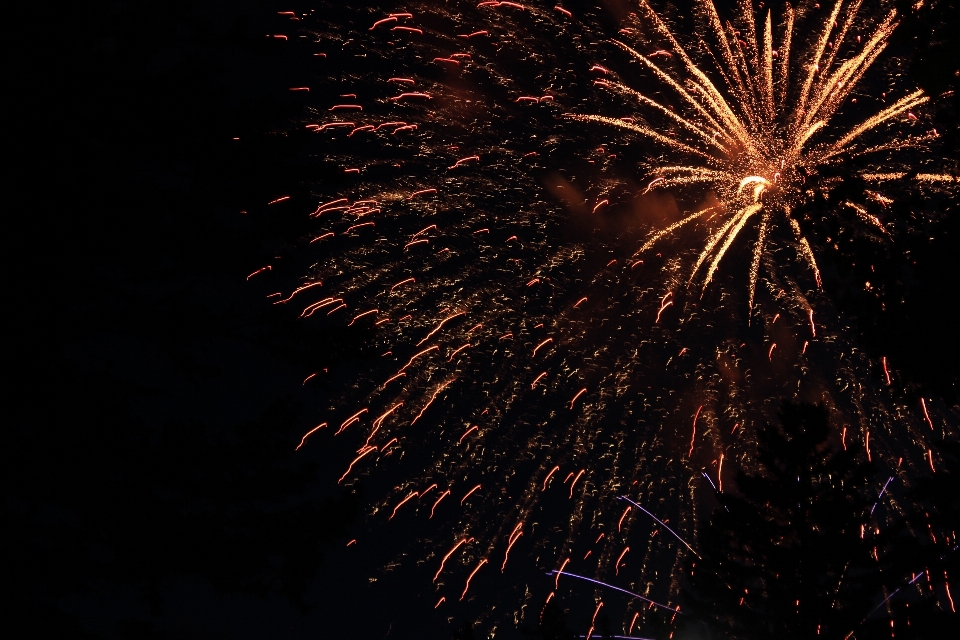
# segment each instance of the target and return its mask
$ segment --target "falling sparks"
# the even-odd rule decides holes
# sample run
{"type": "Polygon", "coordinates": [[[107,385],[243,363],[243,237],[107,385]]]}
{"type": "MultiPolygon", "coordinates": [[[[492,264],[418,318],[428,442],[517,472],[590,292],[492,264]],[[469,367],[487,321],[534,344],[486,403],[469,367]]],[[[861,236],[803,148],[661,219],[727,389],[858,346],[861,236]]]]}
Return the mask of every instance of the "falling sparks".
{"type": "MultiPolygon", "coordinates": [[[[844,329],[824,302],[818,257],[831,245],[809,230],[805,205],[830,191],[830,176],[846,172],[869,183],[869,193],[845,196],[821,214],[887,243],[898,234],[892,185],[907,183],[930,189],[954,188],[958,178],[932,167],[921,172],[884,165],[902,148],[923,149],[938,137],[923,131],[925,94],[898,86],[871,103],[865,76],[880,60],[898,23],[898,14],[854,0],[833,1],[816,11],[784,6],[753,15],[750,3],[740,3],[728,23],[709,0],[696,0],[697,35],[677,33],[647,0],[637,0],[614,38],[563,6],[537,2],[421,3],[422,12],[365,15],[358,30],[315,18],[310,37],[380,61],[382,77],[367,79],[332,70],[326,84],[297,80],[311,106],[297,133],[315,141],[337,179],[319,181],[303,214],[313,227],[302,243],[312,268],[301,283],[276,284],[278,259],[248,275],[252,287],[274,278],[270,302],[308,322],[362,336],[374,356],[340,366],[312,363],[300,373],[331,398],[294,449],[307,456],[329,441],[345,448],[333,478],[349,462],[338,484],[370,476],[395,480],[370,506],[370,521],[424,527],[402,554],[441,559],[432,580],[464,580],[461,601],[488,557],[503,561],[496,580],[508,581],[535,552],[542,566],[555,566],[552,600],[563,575],[672,611],[682,558],[696,550],[695,498],[678,489],[705,486],[716,463],[717,491],[723,492],[724,460],[748,469],[754,429],[774,416],[762,407],[774,387],[797,389],[796,370],[852,424],[865,415],[886,416],[863,435],[867,457],[886,461],[907,443],[887,425],[901,419],[934,427],[925,398],[905,411],[885,403],[868,381],[866,359],[838,346],[844,329]],[[650,584],[653,599],[565,569],[650,584]],[[457,27],[443,34],[418,19],[425,12],[441,14],[457,27]],[[521,63],[535,65],[536,87],[513,76],[521,63]],[[643,82],[620,78],[631,67],[643,82]]],[[[274,211],[301,205],[300,195],[262,198],[274,211]]],[[[919,464],[934,464],[927,441],[916,439],[919,464]]],[[[883,357],[883,380],[891,387],[891,371],[883,357]]]]}

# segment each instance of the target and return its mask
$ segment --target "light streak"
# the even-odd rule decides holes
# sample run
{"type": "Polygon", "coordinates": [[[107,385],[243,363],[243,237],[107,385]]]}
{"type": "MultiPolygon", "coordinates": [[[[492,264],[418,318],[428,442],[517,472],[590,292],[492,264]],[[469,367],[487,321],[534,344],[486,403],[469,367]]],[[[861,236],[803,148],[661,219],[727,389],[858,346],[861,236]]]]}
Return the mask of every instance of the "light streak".
{"type": "Polygon", "coordinates": [[[615,575],[618,575],[619,573],[620,564],[626,554],[630,550],[629,546],[626,546],[618,558],[615,564],[615,575]]]}
{"type": "Polygon", "coordinates": [[[597,605],[591,620],[591,629],[592,629],[595,623],[596,618],[599,612],[603,605],[603,601],[600,601],[597,605]]]}
{"type": "Polygon", "coordinates": [[[547,375],[547,372],[542,372],[542,373],[538,375],[536,379],[532,382],[531,386],[531,390],[535,388],[538,382],[542,379],[547,375]]]}
{"type": "Polygon", "coordinates": [[[690,445],[690,449],[687,456],[692,458],[695,443],[696,429],[696,424],[699,416],[703,408],[703,405],[700,405],[697,410],[694,417],[692,425],[692,432],[690,445]]]}
{"type": "Polygon", "coordinates": [[[542,347],[552,342],[553,342],[553,338],[547,338],[535,347],[533,351],[532,356],[536,356],[537,351],[542,347]]]}
{"type": "Polygon", "coordinates": [[[425,338],[423,338],[417,345],[418,347],[429,340],[435,334],[442,329],[443,325],[447,322],[458,317],[466,314],[466,311],[459,311],[443,319],[425,338]]]}
{"type": "Polygon", "coordinates": [[[460,505],[461,503],[461,507],[467,499],[475,492],[481,488],[481,484],[478,484],[468,491],[461,500],[460,505]]]}
{"type": "Polygon", "coordinates": [[[672,292],[668,292],[664,297],[661,302],[661,306],[658,312],[656,317],[655,324],[658,324],[662,314],[666,308],[674,304],[672,300],[668,301],[667,300],[668,297],[672,296],[672,292]]]}
{"type": "Polygon", "coordinates": [[[434,517],[435,510],[439,503],[447,496],[451,494],[451,490],[445,490],[432,505],[430,519],[434,517]]]}
{"type": "Polygon", "coordinates": [[[480,568],[488,562],[486,558],[485,558],[480,561],[475,569],[471,573],[467,578],[464,590],[461,595],[460,600],[462,601],[466,595],[469,589],[470,583],[480,568]]]}
{"type": "Polygon", "coordinates": [[[248,275],[246,278],[248,281],[255,276],[263,272],[272,270],[272,266],[268,265],[263,267],[248,275]]]}
{"type": "Polygon", "coordinates": [[[418,496],[420,492],[413,491],[399,503],[395,507],[391,515],[387,520],[392,520],[395,516],[397,511],[401,506],[414,497],[418,496]]]}
{"type": "Polygon", "coordinates": [[[466,343],[452,352],[448,359],[448,362],[452,362],[453,359],[457,354],[466,349],[472,347],[471,343],[466,343]]]}
{"type": "Polygon", "coordinates": [[[381,389],[383,389],[391,382],[401,377],[405,377],[407,374],[404,372],[400,372],[387,380],[381,385],[381,389]]]}
{"type": "Polygon", "coordinates": [[[380,313],[378,309],[373,309],[362,313],[354,317],[348,324],[348,326],[352,326],[357,320],[368,315],[380,313]]]}
{"type": "Polygon", "coordinates": [[[679,608],[675,608],[668,605],[665,605],[645,597],[641,595],[601,581],[568,572],[564,572],[562,569],[553,571],[547,573],[547,575],[555,575],[558,580],[561,575],[570,577],[585,581],[626,594],[634,598],[642,600],[653,606],[669,610],[679,614],[679,608]]]}
{"type": "Polygon", "coordinates": [[[341,426],[338,430],[334,435],[338,435],[348,427],[355,423],[359,421],[361,415],[369,411],[366,407],[344,421],[341,426]]]}
{"type": "Polygon", "coordinates": [[[588,388],[584,388],[577,392],[577,393],[573,398],[571,401],[570,406],[570,410],[573,410],[576,401],[582,394],[586,393],[587,389],[588,388]]]}
{"type": "Polygon", "coordinates": [[[935,430],[934,426],[930,417],[926,406],[925,399],[921,398],[921,405],[923,410],[924,416],[927,422],[931,429],[931,430],[935,430]]]}
{"type": "Polygon", "coordinates": [[[574,486],[581,476],[585,473],[585,469],[581,469],[577,474],[571,483],[570,488],[570,499],[573,499],[573,494],[574,486]]]}
{"type": "Polygon", "coordinates": [[[305,443],[307,438],[315,432],[322,428],[326,427],[328,423],[324,422],[315,427],[306,433],[302,438],[300,442],[294,450],[299,450],[305,443]]]}
{"type": "Polygon", "coordinates": [[[312,304],[305,308],[299,318],[307,318],[313,315],[313,313],[322,308],[339,303],[343,303],[343,300],[339,298],[328,298],[312,304]]]}
{"type": "Polygon", "coordinates": [[[440,385],[434,392],[430,399],[410,424],[411,426],[417,422],[431,405],[440,393],[446,389],[451,384],[456,380],[453,379],[440,385]]]}
{"type": "Polygon", "coordinates": [[[470,433],[475,430],[478,430],[479,427],[476,425],[474,425],[468,429],[460,438],[458,442],[458,444],[462,443],[463,439],[470,433]]]}
{"type": "Polygon", "coordinates": [[[440,575],[444,567],[446,562],[461,545],[471,542],[473,538],[465,536],[458,541],[443,558],[438,569],[438,570],[433,578],[433,582],[436,582],[440,575]]]}
{"type": "Polygon", "coordinates": [[[619,496],[618,499],[625,500],[651,517],[658,523],[671,533],[674,537],[686,546],[688,550],[698,558],[700,558],[699,554],[684,540],[671,528],[663,522],[652,513],[626,496],[619,496]]]}
{"type": "Polygon", "coordinates": [[[374,446],[365,449],[351,462],[343,476],[337,481],[339,485],[347,476],[351,471],[353,467],[358,461],[371,452],[378,449],[374,446]]]}
{"type": "Polygon", "coordinates": [[[878,495],[877,500],[871,509],[870,514],[872,516],[875,510],[886,491],[889,484],[893,481],[894,477],[892,475],[887,481],[878,495]]]}
{"type": "Polygon", "coordinates": [[[431,351],[439,350],[438,346],[434,345],[434,346],[427,348],[411,357],[407,364],[402,367],[400,371],[401,372],[405,371],[416,359],[425,354],[431,351]]]}
{"type": "MultiPolygon", "coordinates": [[[[552,573],[555,574],[555,589],[559,589],[558,583],[560,575],[564,574],[563,570],[570,561],[569,557],[562,562],[560,569],[553,572],[552,573]]],[[[552,575],[549,572],[547,575],[552,575]]]]}
{"type": "Polygon", "coordinates": [[[273,304],[282,304],[287,302],[300,292],[322,285],[322,281],[318,281],[310,284],[299,287],[292,292],[287,298],[277,301],[273,304]]]}
{"type": "Polygon", "coordinates": [[[502,574],[505,570],[511,548],[523,533],[520,529],[522,528],[523,524],[521,521],[515,528],[508,538],[508,545],[505,554],[504,560],[501,569],[502,574]]]}
{"type": "Polygon", "coordinates": [[[554,466],[544,479],[542,491],[545,491],[547,487],[547,484],[552,476],[560,467],[558,466],[554,466]]]}
{"type": "Polygon", "coordinates": [[[719,492],[722,493],[722,467],[724,458],[724,454],[722,452],[719,459],[718,470],[718,478],[719,492]]]}

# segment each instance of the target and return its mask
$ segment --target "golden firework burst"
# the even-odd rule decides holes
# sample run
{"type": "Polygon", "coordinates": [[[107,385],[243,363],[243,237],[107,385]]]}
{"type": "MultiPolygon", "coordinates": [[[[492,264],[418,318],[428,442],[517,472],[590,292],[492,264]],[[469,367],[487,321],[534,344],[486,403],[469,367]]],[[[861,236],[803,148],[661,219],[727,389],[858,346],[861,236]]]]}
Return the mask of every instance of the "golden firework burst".
{"type": "MultiPolygon", "coordinates": [[[[749,277],[749,306],[751,310],[770,225],[788,224],[797,253],[809,264],[819,287],[820,279],[814,253],[790,211],[801,196],[808,172],[852,156],[904,147],[902,139],[867,148],[855,146],[863,135],[883,124],[903,116],[929,99],[918,89],[852,126],[838,126],[833,119],[886,47],[898,23],[896,9],[873,21],[860,17],[861,0],[837,0],[812,39],[799,48],[795,46],[797,15],[788,3],[780,17],[780,38],[775,38],[774,13],[769,9],[758,30],[750,0],[739,0],[738,24],[723,23],[712,0],[698,0],[699,15],[707,24],[712,43],[701,42],[698,61],[682,46],[664,21],[645,0],[639,0],[639,19],[652,26],[651,34],[665,47],[647,56],[620,40],[612,40],[666,87],[666,94],[683,105],[678,110],[617,81],[600,81],[605,87],[637,101],[647,113],[657,114],[671,125],[669,132],[661,132],[649,123],[597,115],[567,114],[574,120],[607,124],[652,139],[682,160],[678,163],[657,167],[646,191],[701,184],[715,191],[718,201],[653,234],[636,254],[641,254],[662,238],[711,212],[720,226],[710,234],[689,275],[691,285],[700,274],[701,291],[707,288],[725,254],[749,223],[756,222],[757,232],[749,277]],[[659,55],[677,63],[668,66],[652,59],[659,55]]],[[[877,224],[877,219],[854,207],[865,221],[877,224]]],[[[873,173],[861,178],[889,179],[891,175],[873,173]]],[[[928,181],[943,177],[925,176],[928,181]]]]}

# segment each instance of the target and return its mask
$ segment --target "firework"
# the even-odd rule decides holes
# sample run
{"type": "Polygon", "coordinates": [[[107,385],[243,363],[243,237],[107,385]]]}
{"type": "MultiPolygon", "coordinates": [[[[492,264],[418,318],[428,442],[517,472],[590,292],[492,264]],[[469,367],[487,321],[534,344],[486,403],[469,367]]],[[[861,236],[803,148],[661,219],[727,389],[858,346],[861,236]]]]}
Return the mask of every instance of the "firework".
{"type": "MultiPolygon", "coordinates": [[[[933,435],[915,408],[896,404],[870,381],[868,359],[845,348],[851,332],[821,294],[815,244],[794,214],[833,184],[827,170],[840,167],[871,183],[903,182],[950,189],[952,176],[908,170],[891,152],[934,144],[936,132],[915,133],[927,96],[907,88],[870,96],[863,87],[897,27],[897,14],[845,0],[821,9],[811,3],[758,14],[745,2],[726,23],[709,0],[698,0],[691,24],[708,37],[694,39],[643,0],[612,29],[604,11],[589,6],[502,2],[413,4],[391,13],[327,9],[300,16],[302,30],[323,67],[310,96],[317,96],[298,135],[313,136],[329,174],[313,186],[313,231],[296,251],[313,263],[305,280],[277,297],[307,321],[364,330],[378,355],[363,366],[311,375],[304,385],[323,384],[333,400],[295,446],[306,455],[319,445],[341,461],[330,482],[365,479],[379,491],[369,511],[370,540],[383,535],[391,520],[416,519],[418,533],[396,556],[415,555],[439,609],[473,599],[483,581],[535,613],[560,585],[527,577],[534,568],[615,587],[638,597],[620,610],[632,630],[643,600],[675,607],[681,561],[693,548],[699,493],[736,466],[751,466],[753,428],[771,418],[781,397],[827,402],[844,437],[870,438],[874,458],[893,462],[908,449],[922,455],[933,435]]],[[[888,196],[872,191],[825,212],[891,238],[893,225],[876,212],[888,196]]]]}

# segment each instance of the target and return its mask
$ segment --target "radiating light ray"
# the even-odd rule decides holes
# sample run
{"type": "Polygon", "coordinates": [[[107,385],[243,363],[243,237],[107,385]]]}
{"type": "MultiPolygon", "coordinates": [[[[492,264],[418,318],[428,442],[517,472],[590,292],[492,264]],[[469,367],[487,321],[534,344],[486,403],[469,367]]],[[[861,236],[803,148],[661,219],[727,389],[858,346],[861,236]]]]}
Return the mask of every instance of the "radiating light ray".
{"type": "MultiPolygon", "coordinates": [[[[749,272],[748,311],[752,309],[767,235],[781,218],[771,211],[787,212],[792,200],[800,198],[809,169],[832,162],[841,155],[859,152],[850,145],[868,132],[929,101],[922,91],[914,91],[844,132],[836,132],[831,119],[884,49],[897,24],[895,9],[888,12],[874,25],[868,39],[852,57],[839,56],[853,24],[857,21],[863,0],[836,0],[808,50],[797,57],[801,79],[796,91],[789,90],[795,26],[794,11],[786,7],[778,73],[774,61],[775,40],[773,10],[768,10],[758,31],[750,1],[740,0],[739,17],[745,28],[735,36],[728,35],[711,0],[699,0],[719,51],[726,93],[701,69],[646,0],[639,1],[640,18],[651,25],[653,34],[668,44],[670,52],[679,58],[686,79],[669,72],[633,47],[617,40],[611,42],[634,58],[683,101],[685,109],[677,111],[621,83],[602,83],[638,100],[642,106],[670,119],[697,141],[671,140],[642,122],[635,123],[598,115],[568,115],[575,119],[615,126],[653,139],[672,151],[700,158],[702,166],[666,166],[652,171],[655,178],[644,191],[706,186],[712,188],[728,212],[734,212],[723,227],[708,238],[691,271],[690,285],[703,264],[709,261],[701,289],[710,284],[722,258],[754,214],[763,210],[749,272]],[[737,199],[747,184],[753,184],[753,203],[748,205],[737,199]],[[828,142],[815,142],[824,138],[834,138],[828,142]],[[721,155],[707,154],[706,148],[721,155]]],[[[793,227],[798,252],[811,265],[819,288],[821,279],[809,242],[793,227]]],[[[653,243],[699,216],[695,215],[653,233],[637,253],[647,250],[653,243]]],[[[877,149],[896,149],[892,143],[877,149]]],[[[868,215],[864,220],[875,223],[868,215]]]]}

